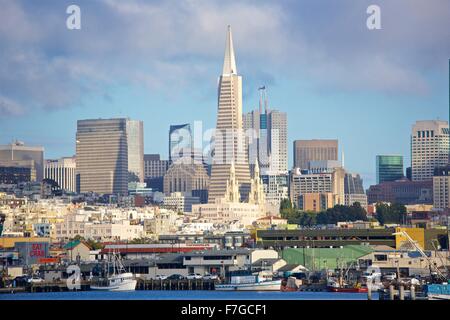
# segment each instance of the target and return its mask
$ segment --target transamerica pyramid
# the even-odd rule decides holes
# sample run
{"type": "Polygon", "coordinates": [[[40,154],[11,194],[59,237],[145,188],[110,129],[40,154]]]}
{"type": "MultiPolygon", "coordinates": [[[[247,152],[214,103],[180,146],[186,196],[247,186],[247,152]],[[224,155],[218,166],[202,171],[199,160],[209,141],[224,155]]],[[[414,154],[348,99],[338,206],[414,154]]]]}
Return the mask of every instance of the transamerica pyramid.
{"type": "Polygon", "coordinates": [[[247,201],[250,185],[250,175],[245,135],[244,136],[242,117],[242,77],[238,75],[236,65],[231,28],[232,27],[228,26],[224,61],[222,74],[219,78],[218,91],[218,95],[217,122],[214,143],[214,153],[211,171],[211,176],[208,200],[209,203],[214,203],[224,198],[227,190],[227,181],[230,176],[231,163],[234,163],[235,174],[237,182],[239,186],[241,201],[247,201]]]}

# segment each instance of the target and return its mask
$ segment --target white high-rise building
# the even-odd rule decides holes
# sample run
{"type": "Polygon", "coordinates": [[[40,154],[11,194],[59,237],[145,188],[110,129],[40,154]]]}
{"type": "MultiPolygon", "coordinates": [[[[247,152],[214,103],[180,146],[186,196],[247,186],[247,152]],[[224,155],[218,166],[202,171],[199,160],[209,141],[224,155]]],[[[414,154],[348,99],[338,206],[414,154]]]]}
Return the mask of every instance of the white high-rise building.
{"type": "Polygon", "coordinates": [[[261,93],[259,110],[254,110],[244,115],[243,120],[244,129],[247,133],[249,141],[248,150],[249,163],[253,166],[257,158],[263,175],[270,174],[272,175],[287,174],[288,169],[287,158],[287,117],[286,113],[275,110],[269,110],[265,91],[265,87],[260,88],[261,93]],[[262,107],[264,103],[264,112],[262,107]]]}
{"type": "Polygon", "coordinates": [[[72,192],[76,192],[76,162],[75,157],[64,157],[64,158],[53,160],[46,160],[44,168],[44,178],[53,180],[58,183],[59,187],[63,190],[72,192]]]}
{"type": "Polygon", "coordinates": [[[412,179],[414,181],[419,181],[430,180],[432,179],[435,168],[447,165],[449,152],[449,126],[447,121],[437,120],[431,120],[427,121],[416,121],[412,128],[411,141],[411,157],[412,179]]]}
{"type": "Polygon", "coordinates": [[[214,138],[214,156],[211,171],[211,180],[209,188],[208,203],[214,203],[221,200],[224,197],[227,190],[227,181],[230,175],[231,165],[234,164],[236,174],[236,178],[238,182],[241,200],[247,200],[250,189],[250,174],[245,136],[243,128],[242,113],[242,77],[237,74],[231,29],[232,28],[228,27],[224,62],[222,74],[219,78],[218,93],[217,123],[214,138]]]}

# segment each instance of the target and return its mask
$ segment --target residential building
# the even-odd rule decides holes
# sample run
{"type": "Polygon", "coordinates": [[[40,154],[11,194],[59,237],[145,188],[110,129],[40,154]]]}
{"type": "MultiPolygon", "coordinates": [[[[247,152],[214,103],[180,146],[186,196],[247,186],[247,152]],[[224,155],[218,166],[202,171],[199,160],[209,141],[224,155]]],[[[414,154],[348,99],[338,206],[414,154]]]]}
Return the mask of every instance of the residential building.
{"type": "Polygon", "coordinates": [[[192,210],[192,205],[195,204],[200,204],[200,198],[198,197],[193,197],[190,193],[174,192],[169,195],[164,197],[163,203],[164,207],[171,209],[177,212],[191,212],[192,210]]]}
{"type": "Polygon", "coordinates": [[[35,170],[36,181],[41,182],[43,178],[44,174],[44,148],[35,146],[28,146],[24,144],[24,142],[19,141],[15,141],[8,145],[0,145],[0,161],[33,161],[33,166],[35,170]]]}
{"type": "Polygon", "coordinates": [[[280,204],[283,199],[289,199],[289,189],[288,185],[289,177],[287,174],[267,174],[265,175],[261,175],[261,178],[263,185],[266,202],[270,204],[278,207],[278,210],[280,204]]]}
{"type": "Polygon", "coordinates": [[[44,178],[52,180],[56,182],[62,190],[65,190],[71,192],[76,192],[76,162],[75,157],[66,157],[61,159],[53,160],[46,160],[44,168],[44,178]]]}
{"type": "Polygon", "coordinates": [[[376,168],[377,184],[388,181],[395,181],[400,179],[404,177],[403,166],[403,156],[399,155],[376,155],[376,168]]]}
{"type": "Polygon", "coordinates": [[[315,139],[311,140],[298,140],[294,141],[294,168],[300,168],[300,170],[304,170],[309,168],[309,162],[316,160],[331,160],[338,161],[338,140],[324,140],[315,139]]]}
{"type": "Polygon", "coordinates": [[[435,167],[442,167],[448,164],[450,148],[449,143],[449,126],[447,121],[437,120],[430,120],[428,121],[418,121],[412,126],[411,141],[411,156],[412,178],[413,181],[417,181],[432,180],[435,167]]]}

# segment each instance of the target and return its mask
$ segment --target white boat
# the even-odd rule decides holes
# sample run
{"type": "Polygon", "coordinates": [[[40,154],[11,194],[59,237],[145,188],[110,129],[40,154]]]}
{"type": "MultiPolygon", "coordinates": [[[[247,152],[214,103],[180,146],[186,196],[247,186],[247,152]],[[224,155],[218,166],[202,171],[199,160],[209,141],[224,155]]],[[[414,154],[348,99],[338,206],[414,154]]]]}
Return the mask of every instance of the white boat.
{"type": "Polygon", "coordinates": [[[117,255],[113,253],[112,256],[109,256],[107,266],[106,277],[90,285],[90,290],[115,291],[134,291],[136,287],[137,281],[134,277],[132,273],[126,271],[117,255]],[[110,274],[110,266],[112,266],[112,274],[110,274]]]}
{"type": "Polygon", "coordinates": [[[221,284],[215,285],[215,290],[222,291],[281,291],[281,284],[282,280],[274,280],[262,279],[257,276],[232,276],[229,284],[221,284]]]}

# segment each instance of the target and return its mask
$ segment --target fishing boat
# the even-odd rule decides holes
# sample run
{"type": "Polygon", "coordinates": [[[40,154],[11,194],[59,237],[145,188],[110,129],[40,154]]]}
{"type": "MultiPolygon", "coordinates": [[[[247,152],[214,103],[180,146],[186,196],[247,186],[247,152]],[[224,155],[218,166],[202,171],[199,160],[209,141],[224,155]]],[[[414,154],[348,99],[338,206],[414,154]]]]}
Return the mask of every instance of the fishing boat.
{"type": "Polygon", "coordinates": [[[215,286],[215,290],[222,291],[280,291],[282,279],[276,280],[269,279],[255,275],[249,276],[232,276],[229,283],[225,284],[219,284],[215,286]]]}
{"type": "Polygon", "coordinates": [[[447,283],[437,284],[429,284],[424,287],[424,290],[427,296],[428,300],[450,300],[450,279],[447,283]]]}
{"type": "Polygon", "coordinates": [[[348,284],[344,281],[339,281],[338,279],[334,278],[329,278],[327,281],[327,290],[330,292],[336,292],[357,293],[365,293],[369,292],[367,287],[362,287],[361,284],[357,283],[353,285],[348,284]]]}
{"type": "Polygon", "coordinates": [[[106,276],[103,278],[93,282],[90,286],[90,290],[109,291],[134,291],[136,287],[137,281],[134,277],[132,273],[126,271],[119,257],[115,253],[108,255],[108,260],[106,268],[106,276]]]}

